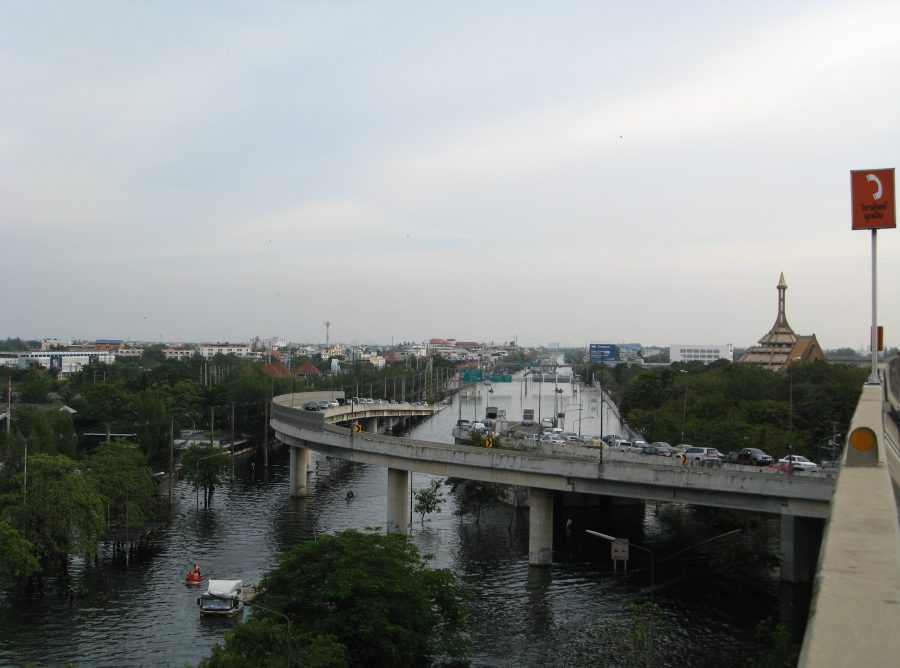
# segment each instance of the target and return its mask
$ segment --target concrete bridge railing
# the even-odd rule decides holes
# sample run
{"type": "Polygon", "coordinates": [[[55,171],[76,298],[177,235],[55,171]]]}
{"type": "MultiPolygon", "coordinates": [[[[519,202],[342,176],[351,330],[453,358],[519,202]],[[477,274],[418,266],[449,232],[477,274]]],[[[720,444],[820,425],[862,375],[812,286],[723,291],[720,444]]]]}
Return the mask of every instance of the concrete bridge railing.
{"type": "Polygon", "coordinates": [[[900,520],[897,515],[900,493],[900,458],[897,416],[897,391],[900,387],[900,362],[896,360],[880,369],[882,384],[865,384],[850,426],[844,457],[820,551],[810,616],[799,661],[800,666],[892,666],[900,663],[900,520]]]}

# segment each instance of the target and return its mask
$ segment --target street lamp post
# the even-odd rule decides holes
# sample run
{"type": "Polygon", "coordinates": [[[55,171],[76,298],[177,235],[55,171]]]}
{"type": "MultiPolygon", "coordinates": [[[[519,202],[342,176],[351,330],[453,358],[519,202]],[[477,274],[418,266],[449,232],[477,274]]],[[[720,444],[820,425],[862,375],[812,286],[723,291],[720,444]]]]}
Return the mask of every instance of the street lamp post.
{"type": "Polygon", "coordinates": [[[293,664],[291,653],[291,621],[290,617],[283,613],[250,601],[245,600],[244,604],[261,610],[268,613],[277,615],[285,619],[287,623],[287,661],[289,667],[293,664]]]}
{"type": "Polygon", "coordinates": [[[685,375],[684,399],[683,404],[683,415],[681,435],[681,444],[684,444],[684,438],[686,418],[686,404],[687,400],[688,380],[688,371],[683,369],[679,372],[685,375]]]}
{"type": "Polygon", "coordinates": [[[793,465],[793,385],[794,377],[793,362],[802,360],[802,357],[790,357],[791,365],[788,370],[789,378],[789,443],[788,450],[789,460],[793,465]]]}
{"type": "Polygon", "coordinates": [[[565,404],[564,410],[572,406],[578,407],[579,416],[578,423],[579,432],[578,433],[579,437],[581,434],[581,420],[582,408],[581,404],[565,404]]]}

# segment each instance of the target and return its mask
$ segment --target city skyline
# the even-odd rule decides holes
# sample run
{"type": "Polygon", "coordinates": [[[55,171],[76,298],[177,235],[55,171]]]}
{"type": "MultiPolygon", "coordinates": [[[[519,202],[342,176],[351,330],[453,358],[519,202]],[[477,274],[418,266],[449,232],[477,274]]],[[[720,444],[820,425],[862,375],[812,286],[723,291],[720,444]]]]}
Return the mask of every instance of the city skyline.
{"type": "MultiPolygon", "coordinates": [[[[894,117],[900,99],[900,6],[879,2],[661,3],[476,3],[448,6],[404,2],[339,5],[268,3],[243,5],[75,2],[0,4],[0,76],[7,100],[0,110],[0,224],[4,246],[0,277],[4,292],[0,337],[237,342],[277,335],[296,342],[324,340],[327,320],[332,342],[423,340],[436,336],[565,346],[638,341],[655,345],[711,343],[752,346],[775,321],[777,277],[787,278],[787,314],[796,332],[816,335],[824,349],[867,347],[871,314],[869,234],[850,229],[850,170],[896,166],[900,136],[894,117]]],[[[879,317],[888,347],[900,342],[900,240],[895,229],[879,234],[879,317]]]]}

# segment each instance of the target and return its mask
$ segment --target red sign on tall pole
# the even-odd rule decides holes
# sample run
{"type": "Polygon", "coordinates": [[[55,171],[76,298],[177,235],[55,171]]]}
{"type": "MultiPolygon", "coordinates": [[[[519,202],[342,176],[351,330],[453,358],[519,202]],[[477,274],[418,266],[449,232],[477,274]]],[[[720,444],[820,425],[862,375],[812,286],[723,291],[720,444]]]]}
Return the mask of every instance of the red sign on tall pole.
{"type": "Polygon", "coordinates": [[[886,169],[864,170],[851,171],[852,230],[868,230],[896,228],[895,203],[894,168],[886,169]]]}

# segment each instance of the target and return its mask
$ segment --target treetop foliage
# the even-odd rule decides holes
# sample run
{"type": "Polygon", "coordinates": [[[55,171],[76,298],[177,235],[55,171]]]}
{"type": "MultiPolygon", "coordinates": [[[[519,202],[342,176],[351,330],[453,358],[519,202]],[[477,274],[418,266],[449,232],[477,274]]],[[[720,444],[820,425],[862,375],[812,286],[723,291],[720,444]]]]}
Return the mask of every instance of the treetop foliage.
{"type": "Polygon", "coordinates": [[[463,650],[461,635],[465,622],[464,594],[451,570],[432,570],[408,536],[349,530],[304,543],[280,556],[278,567],[264,576],[260,584],[261,592],[253,601],[264,607],[254,611],[253,618],[226,635],[225,649],[214,653],[206,666],[248,665],[282,666],[285,642],[277,640],[287,630],[283,618],[267,612],[265,607],[291,618],[291,646],[297,651],[302,639],[317,638],[321,651],[336,662],[312,665],[341,665],[337,660],[343,656],[351,666],[419,666],[439,652],[454,655],[463,650]],[[264,645],[245,641],[268,633],[272,641],[264,645]]]}

